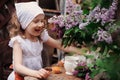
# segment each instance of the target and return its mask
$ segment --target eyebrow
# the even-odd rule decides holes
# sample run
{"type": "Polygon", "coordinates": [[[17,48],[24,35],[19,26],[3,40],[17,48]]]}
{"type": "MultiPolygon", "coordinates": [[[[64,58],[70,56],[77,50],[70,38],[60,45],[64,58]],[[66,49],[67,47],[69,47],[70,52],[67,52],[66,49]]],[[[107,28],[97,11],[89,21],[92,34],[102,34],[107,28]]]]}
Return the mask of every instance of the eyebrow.
{"type": "Polygon", "coordinates": [[[32,21],[34,22],[41,21],[43,20],[39,19],[33,19],[32,21]]]}

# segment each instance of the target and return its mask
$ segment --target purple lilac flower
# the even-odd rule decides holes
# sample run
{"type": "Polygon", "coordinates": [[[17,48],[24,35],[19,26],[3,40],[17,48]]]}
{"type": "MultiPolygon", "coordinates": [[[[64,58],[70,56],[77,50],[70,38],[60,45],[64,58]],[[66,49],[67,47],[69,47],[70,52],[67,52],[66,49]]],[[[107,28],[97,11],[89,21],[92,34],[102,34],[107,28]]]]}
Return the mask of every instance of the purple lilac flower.
{"type": "Polygon", "coordinates": [[[79,66],[86,66],[86,62],[80,62],[76,65],[79,66]]]}
{"type": "Polygon", "coordinates": [[[62,32],[64,31],[58,30],[58,38],[59,38],[63,37],[64,33],[62,32]]]}
{"type": "Polygon", "coordinates": [[[93,35],[93,37],[95,40],[95,42],[99,42],[104,41],[109,44],[112,43],[112,39],[111,34],[106,31],[105,31],[101,29],[100,30],[99,29],[96,35],[97,36],[93,35]],[[98,36],[97,37],[97,38],[94,37],[98,36]]]}
{"type": "Polygon", "coordinates": [[[65,15],[53,16],[52,18],[48,19],[49,24],[50,23],[53,23],[57,25],[62,28],[63,27],[65,27],[65,29],[69,29],[73,27],[74,27],[82,22],[82,17],[81,19],[82,11],[80,5],[75,4],[70,0],[65,0],[67,1],[66,4],[66,10],[67,14],[64,16],[65,15]]]}
{"type": "Polygon", "coordinates": [[[100,7],[99,6],[97,6],[93,9],[93,11],[90,12],[90,14],[87,16],[88,21],[94,21],[97,18],[97,21],[99,21],[100,20],[100,14],[99,13],[100,13],[100,7]],[[98,15],[99,15],[99,16],[98,15]],[[97,16],[98,16],[98,17],[97,16]]]}
{"type": "Polygon", "coordinates": [[[118,0],[113,0],[113,2],[109,9],[105,9],[105,8],[100,9],[100,7],[99,6],[95,7],[93,11],[92,10],[88,16],[88,20],[90,21],[92,21],[96,20],[96,22],[101,21],[101,24],[104,25],[105,23],[113,21],[115,14],[116,9],[117,11],[117,6],[118,0]]]}
{"type": "Polygon", "coordinates": [[[73,76],[74,74],[75,76],[80,72],[78,70],[74,70],[73,72],[73,76]]]}
{"type": "Polygon", "coordinates": [[[92,80],[89,75],[89,73],[86,73],[85,80],[92,80]]]}
{"type": "Polygon", "coordinates": [[[74,3],[70,0],[66,0],[66,11],[68,14],[72,12],[74,12],[74,10],[76,7],[74,3]]]}
{"type": "Polygon", "coordinates": [[[65,25],[64,25],[66,29],[69,29],[79,24],[80,22],[81,24],[81,16],[79,16],[83,13],[82,12],[80,5],[76,5],[78,4],[75,5],[75,4],[71,2],[71,0],[67,0],[66,11],[67,11],[67,15],[65,17],[65,25]]]}
{"type": "Polygon", "coordinates": [[[56,25],[54,25],[51,30],[55,32],[57,30],[56,25]]]}
{"type": "Polygon", "coordinates": [[[80,10],[74,9],[74,11],[65,16],[65,27],[66,29],[70,29],[70,28],[74,27],[80,23],[81,23],[82,19],[81,18],[82,10],[80,10]]]}
{"type": "Polygon", "coordinates": [[[58,16],[57,23],[59,26],[60,27],[64,27],[65,23],[63,15],[59,15],[61,16],[58,16]]]}

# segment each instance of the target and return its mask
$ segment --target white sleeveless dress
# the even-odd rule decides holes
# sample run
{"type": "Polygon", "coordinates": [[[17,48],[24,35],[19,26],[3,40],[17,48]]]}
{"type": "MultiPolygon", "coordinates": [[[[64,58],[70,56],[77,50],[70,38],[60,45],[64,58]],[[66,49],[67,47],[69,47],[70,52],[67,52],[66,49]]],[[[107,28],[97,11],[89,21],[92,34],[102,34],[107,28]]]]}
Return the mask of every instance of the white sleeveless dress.
{"type": "MultiPolygon", "coordinates": [[[[41,37],[42,41],[32,42],[31,41],[27,39],[23,39],[21,36],[17,36],[12,38],[11,39],[9,42],[9,46],[12,47],[13,47],[13,44],[16,39],[20,44],[21,50],[22,48],[23,60],[23,65],[29,68],[34,70],[38,70],[42,68],[42,66],[43,62],[42,64],[41,52],[43,49],[43,42],[47,41],[49,37],[48,33],[45,29],[41,34],[41,37]]],[[[14,71],[9,75],[8,80],[15,80],[15,78],[14,71]]],[[[13,60],[13,65],[14,63],[14,58],[13,60]]],[[[13,67],[14,69],[14,66],[13,67]]]]}

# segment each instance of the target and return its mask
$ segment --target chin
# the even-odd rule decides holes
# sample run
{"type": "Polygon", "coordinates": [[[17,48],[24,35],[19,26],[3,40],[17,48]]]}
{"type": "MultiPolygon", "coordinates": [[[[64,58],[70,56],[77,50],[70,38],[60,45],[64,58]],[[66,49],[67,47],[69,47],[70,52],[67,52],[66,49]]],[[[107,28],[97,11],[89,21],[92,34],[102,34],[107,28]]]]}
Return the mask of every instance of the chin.
{"type": "Polygon", "coordinates": [[[34,36],[36,36],[37,37],[41,35],[39,34],[38,34],[34,36]]]}
{"type": "Polygon", "coordinates": [[[40,36],[41,32],[36,32],[35,31],[34,36],[40,36]]]}
{"type": "Polygon", "coordinates": [[[36,37],[40,36],[40,33],[34,33],[33,36],[37,36],[36,37]]]}

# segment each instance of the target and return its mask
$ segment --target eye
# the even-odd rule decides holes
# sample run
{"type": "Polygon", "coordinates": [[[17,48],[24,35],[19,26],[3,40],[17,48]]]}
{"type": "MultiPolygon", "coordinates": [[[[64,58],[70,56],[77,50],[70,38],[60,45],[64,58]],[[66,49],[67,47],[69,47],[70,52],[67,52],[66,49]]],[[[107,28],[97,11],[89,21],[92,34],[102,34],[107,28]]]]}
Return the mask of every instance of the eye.
{"type": "Polygon", "coordinates": [[[36,23],[45,23],[45,20],[38,20],[36,21],[34,22],[36,23]]]}
{"type": "Polygon", "coordinates": [[[44,23],[45,23],[45,20],[42,20],[39,22],[44,23]]]}
{"type": "Polygon", "coordinates": [[[38,23],[40,21],[38,20],[33,20],[34,23],[38,23]]]}

